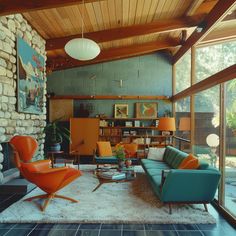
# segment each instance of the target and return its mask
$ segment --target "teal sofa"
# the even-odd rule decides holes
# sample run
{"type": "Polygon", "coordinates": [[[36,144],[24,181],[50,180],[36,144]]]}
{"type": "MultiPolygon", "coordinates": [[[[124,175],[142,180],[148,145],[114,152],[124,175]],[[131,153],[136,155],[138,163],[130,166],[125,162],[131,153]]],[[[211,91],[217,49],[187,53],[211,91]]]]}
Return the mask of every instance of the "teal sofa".
{"type": "Polygon", "coordinates": [[[167,146],[163,157],[163,161],[159,161],[148,159],[142,159],[141,163],[145,171],[155,193],[160,200],[164,203],[169,204],[169,209],[170,215],[172,211],[171,204],[182,203],[200,203],[204,204],[205,209],[207,212],[207,206],[206,204],[211,202],[214,198],[219,182],[221,174],[216,168],[211,167],[208,163],[201,161],[198,169],[193,170],[185,169],[178,169],[178,167],[183,160],[188,156],[188,154],[170,146],[167,146]]]}

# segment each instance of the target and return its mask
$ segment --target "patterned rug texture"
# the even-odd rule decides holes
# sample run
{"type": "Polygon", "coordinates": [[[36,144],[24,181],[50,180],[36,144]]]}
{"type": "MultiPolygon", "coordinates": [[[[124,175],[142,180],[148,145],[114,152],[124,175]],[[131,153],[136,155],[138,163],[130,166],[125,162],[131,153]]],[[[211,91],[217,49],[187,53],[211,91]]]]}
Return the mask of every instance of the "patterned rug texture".
{"type": "Polygon", "coordinates": [[[35,189],[25,197],[12,205],[0,214],[0,223],[6,223],[80,223],[84,222],[91,223],[154,223],[165,224],[170,223],[181,224],[208,223],[212,224],[216,222],[213,216],[203,210],[203,205],[174,205],[170,216],[168,206],[162,204],[153,192],[151,187],[141,166],[135,166],[137,172],[137,176],[135,180],[129,182],[117,183],[108,183],[104,184],[94,192],[91,191],[98,185],[99,181],[93,173],[95,165],[81,165],[80,168],[83,172],[83,176],[79,178],[57,193],[77,199],[80,203],[74,203],[61,199],[53,199],[44,212],[39,210],[38,205],[42,203],[42,200],[27,202],[22,199],[43,193],[39,188],[35,189]]]}

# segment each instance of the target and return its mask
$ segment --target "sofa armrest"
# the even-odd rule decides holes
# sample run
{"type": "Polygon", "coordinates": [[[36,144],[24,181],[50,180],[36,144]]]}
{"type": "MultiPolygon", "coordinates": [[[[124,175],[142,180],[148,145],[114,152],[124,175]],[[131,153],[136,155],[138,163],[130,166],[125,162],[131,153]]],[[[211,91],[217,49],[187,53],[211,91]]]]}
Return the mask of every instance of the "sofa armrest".
{"type": "Polygon", "coordinates": [[[217,189],[220,177],[220,172],[212,170],[187,170],[171,169],[166,177],[162,187],[161,196],[161,200],[164,202],[209,202],[213,200],[215,195],[216,189],[217,189]]]}

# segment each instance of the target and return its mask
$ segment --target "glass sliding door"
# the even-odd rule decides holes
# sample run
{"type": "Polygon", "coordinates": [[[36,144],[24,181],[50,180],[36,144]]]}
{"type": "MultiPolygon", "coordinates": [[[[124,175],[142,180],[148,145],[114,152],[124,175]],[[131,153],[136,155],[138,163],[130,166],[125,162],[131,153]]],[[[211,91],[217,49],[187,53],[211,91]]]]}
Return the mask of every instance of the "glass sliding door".
{"type": "Polygon", "coordinates": [[[224,168],[224,188],[223,205],[230,213],[236,217],[236,78],[234,80],[227,82],[225,88],[225,108],[226,106],[225,113],[225,147],[224,168]]]}

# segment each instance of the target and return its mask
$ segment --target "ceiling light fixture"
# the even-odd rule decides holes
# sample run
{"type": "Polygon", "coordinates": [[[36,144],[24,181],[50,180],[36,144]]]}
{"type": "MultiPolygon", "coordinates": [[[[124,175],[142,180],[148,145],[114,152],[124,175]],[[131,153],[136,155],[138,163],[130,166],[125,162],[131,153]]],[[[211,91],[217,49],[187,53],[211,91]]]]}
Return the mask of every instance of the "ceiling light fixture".
{"type": "Polygon", "coordinates": [[[100,48],[98,44],[94,41],[83,37],[84,19],[84,11],[85,5],[84,0],[83,1],[82,21],[82,37],[73,39],[66,43],[65,48],[66,53],[71,57],[75,59],[83,61],[95,59],[93,58],[97,57],[100,52],[100,48]]]}

